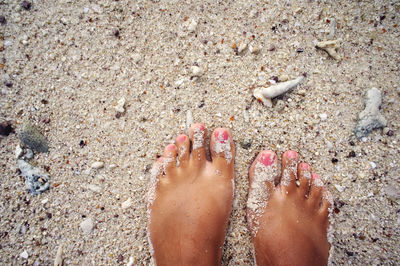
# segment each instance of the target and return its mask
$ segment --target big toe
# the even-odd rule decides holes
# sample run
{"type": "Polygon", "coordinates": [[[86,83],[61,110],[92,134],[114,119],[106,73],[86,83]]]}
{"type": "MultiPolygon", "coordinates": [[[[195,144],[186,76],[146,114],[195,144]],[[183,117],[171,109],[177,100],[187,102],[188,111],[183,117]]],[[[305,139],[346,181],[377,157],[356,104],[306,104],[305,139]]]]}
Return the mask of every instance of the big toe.
{"type": "Polygon", "coordinates": [[[233,166],[235,154],[235,147],[233,142],[232,137],[228,129],[224,128],[216,128],[213,133],[210,142],[210,147],[212,159],[214,164],[216,164],[218,170],[219,169],[233,171],[233,166]]]}
{"type": "Polygon", "coordinates": [[[275,187],[274,183],[278,175],[277,158],[276,154],[272,151],[265,150],[259,153],[249,170],[249,179],[250,183],[249,190],[249,194],[247,204],[247,213],[249,225],[252,234],[254,237],[257,233],[259,225],[259,219],[263,213],[268,200],[275,187]]]}

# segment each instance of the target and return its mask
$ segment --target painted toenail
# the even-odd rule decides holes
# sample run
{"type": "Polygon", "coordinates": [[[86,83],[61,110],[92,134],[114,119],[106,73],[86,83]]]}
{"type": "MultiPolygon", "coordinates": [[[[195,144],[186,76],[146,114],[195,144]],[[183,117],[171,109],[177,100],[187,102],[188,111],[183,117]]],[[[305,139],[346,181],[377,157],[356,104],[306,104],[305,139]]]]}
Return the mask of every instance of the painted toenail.
{"type": "Polygon", "coordinates": [[[186,135],[181,135],[177,137],[177,141],[180,142],[184,142],[186,139],[186,135]]]}
{"type": "Polygon", "coordinates": [[[227,130],[222,129],[220,130],[216,130],[215,135],[215,139],[222,143],[224,143],[228,140],[229,136],[229,132],[228,134],[227,130]]]}
{"type": "Polygon", "coordinates": [[[317,174],[312,174],[312,179],[320,179],[320,176],[317,174]]]}
{"type": "Polygon", "coordinates": [[[171,144],[167,146],[167,150],[170,151],[174,151],[175,149],[175,145],[171,144]]]}
{"type": "Polygon", "coordinates": [[[304,163],[301,164],[301,169],[304,170],[310,170],[310,166],[308,164],[304,163]]]}
{"type": "Polygon", "coordinates": [[[293,151],[287,151],[287,153],[286,154],[289,159],[295,159],[297,156],[297,152],[293,151]]]}
{"type": "Polygon", "coordinates": [[[261,156],[260,160],[265,166],[269,166],[273,164],[275,160],[275,154],[271,152],[263,152],[261,156]]]}

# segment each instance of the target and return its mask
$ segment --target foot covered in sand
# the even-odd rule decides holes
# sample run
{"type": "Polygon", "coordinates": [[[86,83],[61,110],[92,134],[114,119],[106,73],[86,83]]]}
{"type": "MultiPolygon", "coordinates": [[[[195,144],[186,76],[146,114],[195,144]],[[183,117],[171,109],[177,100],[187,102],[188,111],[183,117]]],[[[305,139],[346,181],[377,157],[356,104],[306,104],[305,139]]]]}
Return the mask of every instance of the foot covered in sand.
{"type": "Polygon", "coordinates": [[[293,151],[286,151],[282,157],[281,167],[279,167],[276,154],[271,151],[261,151],[254,161],[249,171],[250,186],[247,207],[247,218],[253,240],[257,265],[327,265],[330,245],[327,238],[327,232],[329,225],[329,208],[331,204],[331,196],[324,186],[322,180],[317,174],[313,174],[309,165],[305,163],[298,163],[299,155],[293,151]]]}
{"type": "Polygon", "coordinates": [[[148,210],[149,217],[148,228],[150,241],[153,248],[153,257],[157,265],[219,265],[222,255],[222,248],[224,241],[233,199],[235,149],[229,129],[219,128],[213,131],[210,141],[211,162],[206,159],[206,150],[205,146],[206,130],[203,124],[194,124],[190,131],[190,138],[185,135],[179,135],[176,139],[175,144],[171,144],[165,147],[164,155],[157,160],[153,168],[153,180],[150,184],[148,210]]]}

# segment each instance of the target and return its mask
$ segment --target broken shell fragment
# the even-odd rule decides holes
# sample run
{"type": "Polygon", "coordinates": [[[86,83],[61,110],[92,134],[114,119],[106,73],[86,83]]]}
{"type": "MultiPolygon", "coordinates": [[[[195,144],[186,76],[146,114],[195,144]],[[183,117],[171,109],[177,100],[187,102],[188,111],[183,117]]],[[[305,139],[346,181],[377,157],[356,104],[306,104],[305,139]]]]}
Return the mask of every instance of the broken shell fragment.
{"type": "Polygon", "coordinates": [[[276,84],[269,87],[263,88],[256,88],[254,91],[253,96],[258,100],[262,102],[265,106],[272,107],[272,99],[276,97],[285,93],[293,88],[303,81],[304,77],[305,76],[300,76],[296,78],[296,79],[276,84]]]}
{"type": "Polygon", "coordinates": [[[358,117],[358,121],[354,131],[357,138],[360,139],[367,136],[372,130],[385,127],[387,125],[387,121],[380,112],[379,108],[380,108],[382,102],[382,98],[380,90],[376,88],[371,88],[367,93],[365,97],[365,109],[360,113],[358,117]]]}
{"type": "Polygon", "coordinates": [[[326,41],[318,42],[316,46],[318,48],[323,50],[327,52],[329,56],[330,56],[336,60],[341,60],[341,58],[339,54],[338,55],[337,50],[339,47],[339,41],[337,40],[333,40],[329,41],[326,41]]]}

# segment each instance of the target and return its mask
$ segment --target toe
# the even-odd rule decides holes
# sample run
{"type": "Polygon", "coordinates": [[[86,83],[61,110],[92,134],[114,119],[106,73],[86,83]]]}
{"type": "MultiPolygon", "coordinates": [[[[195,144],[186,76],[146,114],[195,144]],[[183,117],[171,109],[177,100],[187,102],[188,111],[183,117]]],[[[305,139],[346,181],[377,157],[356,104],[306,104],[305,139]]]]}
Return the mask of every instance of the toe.
{"type": "Polygon", "coordinates": [[[164,161],[163,163],[164,171],[167,176],[173,172],[176,168],[176,164],[177,148],[174,144],[170,144],[166,146],[164,152],[164,161]]]}
{"type": "Polygon", "coordinates": [[[224,128],[219,128],[214,130],[210,142],[210,149],[213,163],[215,163],[218,169],[226,169],[230,171],[233,170],[233,166],[235,153],[235,149],[233,141],[230,133],[228,129],[224,128]]]}
{"type": "Polygon", "coordinates": [[[282,189],[287,192],[293,191],[296,187],[297,171],[297,166],[299,158],[299,155],[294,151],[289,150],[284,153],[282,157],[282,171],[280,184],[282,189]]]}
{"type": "Polygon", "coordinates": [[[163,157],[159,157],[154,163],[150,172],[151,180],[153,180],[160,179],[164,172],[163,166],[164,164],[164,159],[163,157]]]}
{"type": "Polygon", "coordinates": [[[300,163],[298,166],[297,172],[299,188],[298,189],[299,193],[300,193],[305,196],[308,197],[309,190],[311,178],[311,166],[306,163],[300,163]]]}
{"type": "Polygon", "coordinates": [[[193,124],[190,130],[190,135],[192,142],[192,147],[191,160],[194,166],[195,165],[200,166],[200,167],[205,165],[206,161],[205,140],[206,134],[206,130],[204,125],[199,123],[193,124]]]}
{"type": "Polygon", "coordinates": [[[322,203],[319,211],[322,216],[327,217],[328,217],[329,212],[330,208],[333,204],[333,199],[332,194],[328,191],[326,187],[323,187],[322,192],[322,203]]]}
{"type": "Polygon", "coordinates": [[[177,155],[178,160],[176,161],[180,164],[178,165],[182,167],[186,166],[189,160],[190,150],[190,142],[188,136],[187,136],[184,134],[180,135],[176,138],[176,142],[178,157],[177,155]]]}
{"type": "Polygon", "coordinates": [[[249,194],[247,204],[247,213],[249,226],[252,234],[254,237],[256,235],[259,225],[259,220],[263,213],[268,200],[271,194],[275,188],[274,182],[278,175],[277,158],[276,154],[272,151],[262,151],[257,156],[249,170],[249,194]]]}
{"type": "Polygon", "coordinates": [[[321,202],[322,194],[323,182],[321,178],[318,174],[312,174],[310,190],[309,196],[309,200],[310,204],[316,206],[314,207],[318,208],[321,202]]]}

